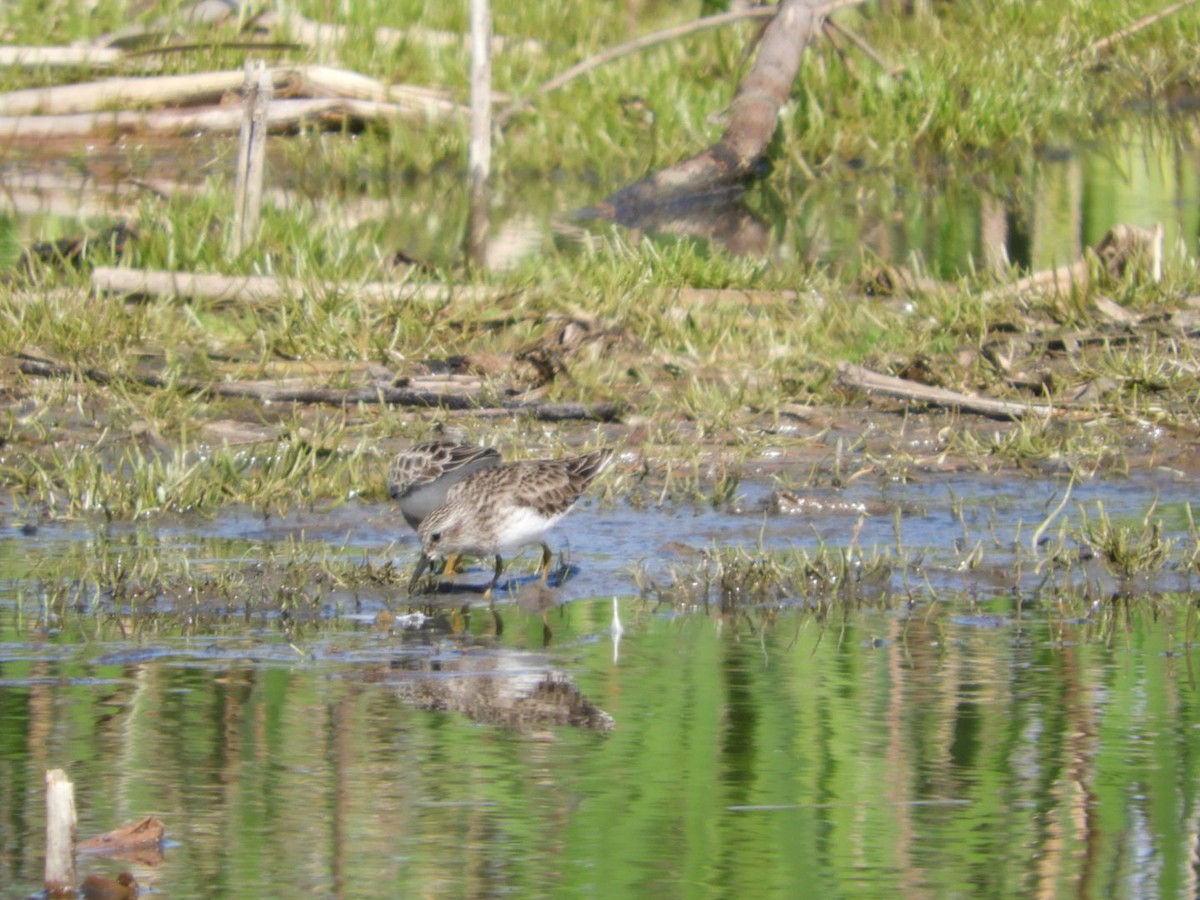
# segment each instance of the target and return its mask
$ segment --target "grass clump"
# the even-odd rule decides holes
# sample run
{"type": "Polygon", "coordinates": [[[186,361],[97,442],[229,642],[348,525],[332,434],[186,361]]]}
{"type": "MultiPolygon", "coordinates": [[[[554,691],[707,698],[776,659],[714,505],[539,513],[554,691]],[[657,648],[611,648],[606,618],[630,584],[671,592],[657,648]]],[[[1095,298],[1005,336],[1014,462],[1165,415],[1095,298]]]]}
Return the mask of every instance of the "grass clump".
{"type": "Polygon", "coordinates": [[[867,555],[856,549],[821,546],[815,549],[800,548],[784,551],[749,550],[741,547],[715,547],[699,555],[694,561],[672,569],[670,585],[656,586],[640,575],[642,593],[678,608],[715,609],[723,614],[801,608],[824,615],[834,607],[851,608],[868,604],[887,604],[895,595],[895,578],[907,566],[891,554],[877,550],[867,555]]]}
{"type": "Polygon", "coordinates": [[[1100,556],[1113,573],[1123,579],[1156,572],[1170,562],[1176,540],[1165,537],[1162,520],[1153,516],[1154,508],[1150,509],[1140,523],[1128,524],[1114,522],[1099,501],[1095,507],[1095,518],[1089,516],[1085,508],[1081,512],[1080,542],[1100,556]]]}

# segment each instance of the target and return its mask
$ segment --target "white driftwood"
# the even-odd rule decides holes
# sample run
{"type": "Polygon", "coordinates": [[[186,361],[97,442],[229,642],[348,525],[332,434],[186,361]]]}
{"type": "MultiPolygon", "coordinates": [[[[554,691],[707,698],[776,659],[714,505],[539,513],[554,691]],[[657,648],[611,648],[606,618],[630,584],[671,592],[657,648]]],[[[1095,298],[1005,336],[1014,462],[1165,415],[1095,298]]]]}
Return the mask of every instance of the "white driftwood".
{"type": "MultiPolygon", "coordinates": [[[[91,112],[69,115],[0,117],[0,139],[27,140],[80,137],[110,133],[120,134],[131,133],[170,135],[191,135],[199,133],[233,134],[241,130],[242,108],[233,106],[210,106],[185,109],[142,111],[91,112]]],[[[293,130],[308,122],[350,119],[387,122],[413,116],[412,108],[404,105],[343,98],[275,100],[268,111],[267,128],[272,134],[293,130]]]]}
{"type": "Polygon", "coordinates": [[[120,49],[73,45],[69,46],[20,46],[6,45],[0,47],[0,66],[36,68],[85,66],[93,68],[103,68],[111,66],[121,59],[123,53],[120,49]]]}
{"type": "Polygon", "coordinates": [[[309,65],[294,70],[299,92],[316,97],[331,96],[410,105],[415,110],[420,109],[432,115],[466,115],[467,109],[460,104],[454,102],[448,92],[441,89],[414,85],[388,85],[378,80],[350,70],[318,65],[309,65]]]}
{"type": "Polygon", "coordinates": [[[441,303],[451,299],[478,301],[494,300],[512,292],[508,289],[475,285],[424,284],[384,282],[352,283],[340,282],[315,285],[303,282],[284,282],[268,276],[232,276],[160,270],[139,270],[111,267],[99,267],[92,271],[91,281],[94,291],[106,293],[201,299],[211,301],[274,302],[319,291],[372,300],[441,303]]]}
{"type": "MultiPolygon", "coordinates": [[[[0,116],[59,115],[123,107],[171,104],[192,104],[218,101],[225,93],[239,90],[244,76],[240,69],[181,75],[144,77],[121,77],[68,85],[59,85],[21,90],[0,94],[0,116]]],[[[272,74],[283,82],[291,77],[291,69],[273,69],[272,74]]]]}
{"type": "MultiPolygon", "coordinates": [[[[228,94],[239,92],[245,78],[242,70],[222,70],[184,75],[112,78],[76,84],[27,89],[0,94],[0,116],[52,116],[143,107],[200,105],[218,102],[228,94]]],[[[465,108],[452,102],[444,92],[419,86],[389,85],[354,72],[322,66],[273,67],[268,70],[275,91],[325,98],[356,99],[395,104],[412,112],[432,116],[465,114],[465,108]]]]}

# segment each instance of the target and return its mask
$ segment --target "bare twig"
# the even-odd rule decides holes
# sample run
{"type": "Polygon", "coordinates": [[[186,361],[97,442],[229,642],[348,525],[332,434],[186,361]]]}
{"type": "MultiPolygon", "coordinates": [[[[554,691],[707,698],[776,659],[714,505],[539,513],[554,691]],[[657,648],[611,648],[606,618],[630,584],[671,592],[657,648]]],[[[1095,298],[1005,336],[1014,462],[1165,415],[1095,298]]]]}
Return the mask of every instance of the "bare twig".
{"type": "Polygon", "coordinates": [[[825,30],[835,32],[849,41],[874,62],[889,76],[894,77],[903,72],[905,67],[892,65],[868,42],[857,33],[832,19],[827,19],[824,23],[825,30]]]}
{"type": "Polygon", "coordinates": [[[1140,19],[1129,26],[1095,42],[1083,51],[1072,56],[1070,61],[1074,62],[1083,56],[1102,53],[1116,43],[1120,42],[1154,24],[1162,19],[1194,4],[1198,0],[1182,0],[1140,19]]]}
{"type": "MultiPolygon", "coordinates": [[[[738,10],[707,17],[639,37],[601,52],[573,66],[541,85],[529,95],[514,101],[496,116],[497,127],[503,128],[513,116],[530,106],[535,99],[562,87],[579,77],[614,60],[636,53],[653,46],[675,40],[703,30],[721,27],[748,19],[769,18],[775,15],[778,10],[777,6],[762,6],[738,10]]],[[[827,15],[840,9],[860,5],[863,0],[835,0],[816,10],[818,15],[827,15]]]]}

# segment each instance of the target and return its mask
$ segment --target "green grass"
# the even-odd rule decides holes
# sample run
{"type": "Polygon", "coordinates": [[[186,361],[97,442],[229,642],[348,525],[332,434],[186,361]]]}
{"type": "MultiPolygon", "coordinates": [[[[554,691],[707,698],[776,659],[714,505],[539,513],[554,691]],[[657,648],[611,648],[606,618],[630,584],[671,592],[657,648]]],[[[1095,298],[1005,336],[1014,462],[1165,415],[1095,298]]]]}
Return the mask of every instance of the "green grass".
{"type": "MultiPolygon", "coordinates": [[[[46,265],[17,278],[19,249],[39,240],[101,231],[107,223],[45,216],[0,220],[0,350],[13,391],[0,425],[5,455],[0,480],[27,506],[55,515],[124,518],[242,504],[262,509],[381,496],[380,469],[391,443],[424,437],[453,418],[443,411],[272,406],[206,394],[205,381],[311,375],[333,386],[355,383],[369,365],[405,376],[427,361],[491,356],[508,362],[484,377],[492,398],[531,386],[520,359],[543,352],[558,360],[559,376],[538,388],[540,400],[620,401],[628,427],[652,448],[656,477],[646,485],[618,481],[639,503],[673,498],[720,503],[735,493],[747,460],[767,449],[805,439],[772,433],[797,405],[862,406],[863,398],[838,388],[833,373],[843,359],[895,374],[922,370],[943,387],[1015,400],[1068,396],[1091,381],[1109,387],[1092,411],[1100,426],[1072,422],[965,428],[946,435],[941,448],[980,467],[1122,471],[1129,425],[1186,428],[1196,417],[1195,349],[1177,336],[1091,343],[1070,358],[1049,348],[1059,333],[1095,328],[1097,291],[1143,316],[1171,318],[1200,290],[1195,261],[1171,252],[1162,284],[1102,284],[1065,296],[1026,294],[994,302],[983,294],[1001,276],[962,269],[957,259],[978,259],[979,190],[1001,201],[1014,219],[1031,217],[1045,193],[1043,151],[1116,135],[1135,114],[1164,161],[1182,136],[1163,118],[1173,98],[1190,89],[1200,32],[1195,16],[1177,15],[1116,46],[1098,67],[1084,49],[1156,6],[1107,0],[1059,10],[1054,4],[939,3],[935,23],[851,11],[839,17],[905,70],[893,78],[852,50],[850,70],[823,41],[809,51],[774,147],[775,172],[749,195],[749,205],[781,224],[769,258],[740,258],[697,238],[643,238],[595,228],[581,240],[539,233],[536,253],[505,273],[482,273],[463,266],[465,132],[460,124],[431,122],[350,134],[309,131],[271,141],[268,182],[290,194],[265,212],[260,241],[236,258],[227,253],[234,140],[129,143],[120,159],[125,179],[185,173],[189,190],[163,198],[147,193],[138,204],[140,236],[121,258],[99,245],[91,263],[279,276],[300,287],[300,295],[277,304],[91,298],[86,274],[46,265]],[[513,293],[492,303],[407,304],[366,301],[353,290],[329,295],[320,285],[385,279],[398,249],[429,262],[435,271],[412,278],[508,285],[513,293]],[[899,221],[913,273],[943,281],[894,299],[852,294],[848,281],[899,221]],[[267,429],[268,440],[244,447],[209,446],[206,427],[228,420],[267,429]],[[71,376],[46,380],[15,371],[23,352],[53,357],[71,376]],[[578,349],[556,345],[562,317],[584,315],[597,329],[578,349]],[[1001,366],[996,352],[1014,331],[1034,334],[1026,357],[1001,366]],[[814,247],[863,244],[858,261],[818,265],[814,247]],[[677,291],[708,288],[758,291],[755,299],[689,300],[677,291]]],[[[755,24],[699,34],[615,62],[538,101],[505,131],[494,153],[495,222],[507,222],[525,209],[562,211],[594,201],[651,168],[686,157],[715,140],[755,24]]],[[[498,35],[541,41],[540,53],[514,47],[494,60],[495,90],[521,97],[568,65],[631,36],[694,18],[698,5],[643,4],[635,22],[622,4],[580,0],[570,5],[498,3],[493,15],[498,35]]],[[[346,39],[329,48],[270,51],[277,61],[335,63],[382,80],[442,86],[465,100],[467,71],[461,46],[379,45],[376,27],[462,29],[465,6],[370,2],[349,5],[346,39]]],[[[164,9],[100,0],[83,17],[65,0],[15,0],[0,9],[0,31],[10,43],[66,43],[159,17],[164,9]]],[[[196,44],[183,52],[145,55],[168,73],[241,66],[235,31],[189,31],[196,44]]],[[[525,455],[533,451],[527,422],[486,420],[467,429],[525,455]]],[[[10,70],[0,73],[0,88],[28,87],[89,78],[97,73],[10,70]]],[[[871,464],[902,479],[919,454],[874,454],[871,464]]],[[[65,168],[91,169],[93,152],[82,146],[66,152],[65,168]]],[[[549,452],[564,447],[563,428],[546,427],[536,441],[549,452]]],[[[300,13],[328,22],[328,5],[301,3],[300,13]]],[[[38,150],[13,147],[14,161],[38,150]]]]}

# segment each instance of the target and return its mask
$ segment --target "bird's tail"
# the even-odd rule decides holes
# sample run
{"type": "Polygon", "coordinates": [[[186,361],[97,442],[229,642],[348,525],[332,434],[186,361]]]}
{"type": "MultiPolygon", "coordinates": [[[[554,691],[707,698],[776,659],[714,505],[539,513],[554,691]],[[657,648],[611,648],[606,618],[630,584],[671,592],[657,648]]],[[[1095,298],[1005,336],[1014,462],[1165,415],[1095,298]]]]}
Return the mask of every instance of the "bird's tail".
{"type": "Polygon", "coordinates": [[[572,477],[580,479],[584,487],[602,472],[610,461],[613,453],[612,448],[604,448],[587,454],[565,460],[572,477]]]}

